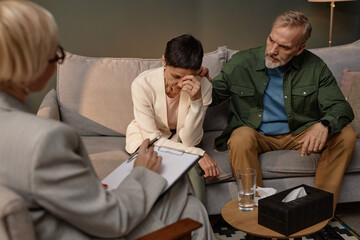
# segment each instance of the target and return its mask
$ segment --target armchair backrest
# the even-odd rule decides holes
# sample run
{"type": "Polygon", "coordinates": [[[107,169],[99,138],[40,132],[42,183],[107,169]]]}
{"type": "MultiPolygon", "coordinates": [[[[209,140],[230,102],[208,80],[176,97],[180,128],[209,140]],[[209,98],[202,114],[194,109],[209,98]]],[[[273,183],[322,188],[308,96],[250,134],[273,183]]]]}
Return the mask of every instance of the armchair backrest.
{"type": "Polygon", "coordinates": [[[32,220],[28,211],[28,207],[22,197],[17,194],[13,191],[3,186],[0,186],[0,240],[21,240],[25,239],[30,240],[35,240],[35,236],[33,224],[32,220]]]}

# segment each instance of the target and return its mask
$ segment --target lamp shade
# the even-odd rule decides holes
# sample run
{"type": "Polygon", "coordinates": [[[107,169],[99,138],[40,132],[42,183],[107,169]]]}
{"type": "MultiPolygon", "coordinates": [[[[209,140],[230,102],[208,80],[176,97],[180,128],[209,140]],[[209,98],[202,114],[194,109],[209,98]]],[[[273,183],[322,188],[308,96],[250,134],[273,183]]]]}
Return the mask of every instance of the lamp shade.
{"type": "Polygon", "coordinates": [[[355,1],[353,0],[308,0],[308,2],[335,2],[350,1],[355,1]]]}

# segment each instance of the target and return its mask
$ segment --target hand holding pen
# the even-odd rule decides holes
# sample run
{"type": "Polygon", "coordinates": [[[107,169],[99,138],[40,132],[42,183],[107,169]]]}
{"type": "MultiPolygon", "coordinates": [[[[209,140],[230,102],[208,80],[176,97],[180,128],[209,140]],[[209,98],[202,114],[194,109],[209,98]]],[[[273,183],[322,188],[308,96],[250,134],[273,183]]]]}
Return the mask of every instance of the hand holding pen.
{"type": "MultiPolygon", "coordinates": [[[[140,147],[125,161],[128,163],[135,159],[137,156],[139,152],[140,148],[140,147]]],[[[161,135],[157,137],[150,141],[148,145],[148,149],[151,146],[163,136],[161,135]]]]}
{"type": "Polygon", "coordinates": [[[134,168],[138,166],[141,166],[149,169],[155,172],[158,171],[161,165],[162,161],[162,157],[158,156],[156,151],[154,151],[154,148],[153,143],[162,137],[160,135],[159,137],[155,139],[150,142],[149,139],[145,139],[136,153],[136,159],[134,163],[134,168]]]}

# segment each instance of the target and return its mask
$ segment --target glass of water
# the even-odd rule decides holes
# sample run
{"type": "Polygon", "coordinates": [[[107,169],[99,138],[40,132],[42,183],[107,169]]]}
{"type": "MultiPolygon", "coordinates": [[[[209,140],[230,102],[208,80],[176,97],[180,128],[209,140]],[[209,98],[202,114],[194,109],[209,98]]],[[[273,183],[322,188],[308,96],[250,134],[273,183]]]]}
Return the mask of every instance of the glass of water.
{"type": "Polygon", "coordinates": [[[254,208],[255,202],[254,202],[256,183],[256,170],[251,168],[243,168],[237,170],[237,179],[238,195],[239,209],[243,211],[252,211],[254,208]]]}

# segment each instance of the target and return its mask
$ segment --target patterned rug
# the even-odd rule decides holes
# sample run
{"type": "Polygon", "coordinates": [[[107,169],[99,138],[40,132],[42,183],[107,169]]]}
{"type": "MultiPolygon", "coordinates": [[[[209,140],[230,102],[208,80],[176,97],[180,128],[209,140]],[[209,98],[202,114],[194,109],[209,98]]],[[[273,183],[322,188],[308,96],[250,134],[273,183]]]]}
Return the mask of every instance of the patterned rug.
{"type": "MultiPolygon", "coordinates": [[[[330,221],[326,227],[326,232],[322,230],[312,235],[300,238],[289,238],[289,240],[338,240],[336,239],[345,240],[355,240],[360,239],[358,234],[356,233],[338,218],[336,217],[330,221]]],[[[215,234],[217,240],[245,240],[246,235],[244,232],[237,230],[231,226],[219,215],[210,216],[210,221],[215,234]]],[[[269,239],[270,240],[275,240],[277,239],[263,238],[255,238],[261,240],[269,239]]]]}

